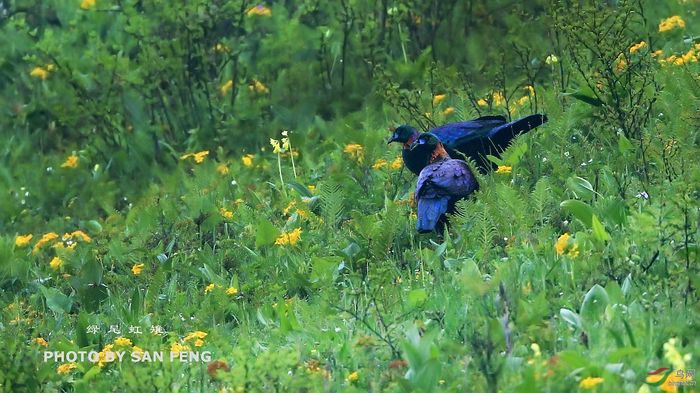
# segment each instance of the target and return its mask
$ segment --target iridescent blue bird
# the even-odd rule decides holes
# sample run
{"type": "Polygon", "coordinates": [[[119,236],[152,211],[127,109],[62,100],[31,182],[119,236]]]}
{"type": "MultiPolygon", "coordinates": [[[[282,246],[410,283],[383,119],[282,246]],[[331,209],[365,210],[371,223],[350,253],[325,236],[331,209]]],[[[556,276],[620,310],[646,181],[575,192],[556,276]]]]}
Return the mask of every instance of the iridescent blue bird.
{"type": "MultiPolygon", "coordinates": [[[[516,136],[527,132],[543,124],[548,120],[546,115],[534,114],[509,123],[504,116],[486,116],[467,121],[446,124],[430,130],[443,144],[448,154],[452,157],[461,157],[460,153],[476,162],[478,169],[484,173],[497,167],[485,157],[489,155],[500,157],[501,152],[507,148],[510,143],[516,136]]],[[[395,129],[388,143],[398,142],[403,144],[402,156],[406,167],[417,176],[425,165],[415,155],[410,148],[413,143],[421,134],[418,130],[408,125],[402,125],[395,129]]]]}
{"type": "Polygon", "coordinates": [[[456,202],[469,196],[480,188],[478,183],[465,161],[451,158],[436,135],[432,133],[423,133],[418,136],[410,148],[417,163],[423,166],[416,184],[415,198],[417,202],[417,221],[416,228],[418,232],[423,233],[435,231],[441,232],[447,222],[447,214],[452,213],[455,209],[456,202]]]}

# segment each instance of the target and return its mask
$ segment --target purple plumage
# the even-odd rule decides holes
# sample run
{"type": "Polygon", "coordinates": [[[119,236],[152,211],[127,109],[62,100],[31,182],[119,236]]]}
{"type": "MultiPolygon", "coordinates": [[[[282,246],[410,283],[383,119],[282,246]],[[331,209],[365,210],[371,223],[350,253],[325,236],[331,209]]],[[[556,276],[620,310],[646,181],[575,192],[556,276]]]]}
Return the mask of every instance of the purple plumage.
{"type": "Polygon", "coordinates": [[[446,221],[446,214],[454,211],[455,203],[459,200],[467,197],[478,189],[478,184],[466,163],[462,160],[450,159],[444,159],[426,166],[420,173],[416,186],[415,197],[418,203],[417,212],[418,219],[416,227],[418,232],[423,233],[442,230],[442,226],[446,221]]]}

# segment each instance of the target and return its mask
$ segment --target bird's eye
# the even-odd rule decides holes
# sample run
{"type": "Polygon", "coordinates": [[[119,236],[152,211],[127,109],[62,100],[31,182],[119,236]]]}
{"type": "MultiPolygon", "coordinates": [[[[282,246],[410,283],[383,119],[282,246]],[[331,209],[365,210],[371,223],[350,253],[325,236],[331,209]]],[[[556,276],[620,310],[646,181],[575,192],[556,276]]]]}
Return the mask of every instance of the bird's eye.
{"type": "Polygon", "coordinates": [[[426,142],[427,141],[423,138],[419,138],[421,139],[418,139],[418,143],[421,144],[425,144],[426,142]]]}

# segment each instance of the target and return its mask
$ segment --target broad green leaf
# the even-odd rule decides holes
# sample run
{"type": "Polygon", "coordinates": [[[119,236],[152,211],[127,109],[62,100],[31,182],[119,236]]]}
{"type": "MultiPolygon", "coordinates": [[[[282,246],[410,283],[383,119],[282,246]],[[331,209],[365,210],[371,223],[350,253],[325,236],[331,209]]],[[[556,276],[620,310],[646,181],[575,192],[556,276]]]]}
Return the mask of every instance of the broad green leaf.
{"type": "Polygon", "coordinates": [[[593,210],[590,205],[580,201],[576,200],[568,200],[561,202],[560,207],[566,212],[573,215],[576,218],[583,222],[587,227],[591,227],[592,223],[593,210]]]}
{"type": "Polygon", "coordinates": [[[630,142],[628,138],[626,138],[624,134],[620,133],[619,136],[618,143],[618,147],[619,151],[623,156],[630,152],[633,148],[633,146],[631,142],[630,142]]]}
{"type": "Polygon", "coordinates": [[[588,292],[585,296],[581,308],[581,317],[586,321],[593,321],[598,320],[602,317],[609,302],[609,298],[607,293],[603,287],[597,284],[595,284],[588,292]]]}
{"type": "Polygon", "coordinates": [[[62,293],[56,288],[48,288],[41,286],[41,291],[44,296],[46,301],[47,307],[56,313],[61,314],[69,312],[72,304],[71,298],[62,293]]]}
{"type": "Polygon", "coordinates": [[[273,244],[279,234],[279,231],[271,222],[264,218],[258,220],[256,231],[256,238],[255,243],[257,247],[273,244]]]}
{"type": "Polygon", "coordinates": [[[428,298],[428,294],[426,290],[421,288],[417,289],[415,289],[409,292],[408,297],[408,303],[413,307],[415,307],[423,303],[428,298]]]}
{"type": "Polygon", "coordinates": [[[577,198],[588,199],[592,198],[596,193],[592,186],[590,182],[583,178],[576,176],[574,176],[567,179],[567,186],[570,191],[574,193],[577,198]]]}
{"type": "Polygon", "coordinates": [[[570,325],[576,329],[581,328],[581,323],[579,315],[578,315],[574,312],[573,311],[566,308],[561,308],[560,311],[560,315],[564,321],[565,321],[570,325]]]}
{"type": "Polygon", "coordinates": [[[592,219],[592,229],[594,237],[599,241],[603,242],[610,239],[610,235],[606,231],[604,227],[595,214],[593,214],[592,219]]]}

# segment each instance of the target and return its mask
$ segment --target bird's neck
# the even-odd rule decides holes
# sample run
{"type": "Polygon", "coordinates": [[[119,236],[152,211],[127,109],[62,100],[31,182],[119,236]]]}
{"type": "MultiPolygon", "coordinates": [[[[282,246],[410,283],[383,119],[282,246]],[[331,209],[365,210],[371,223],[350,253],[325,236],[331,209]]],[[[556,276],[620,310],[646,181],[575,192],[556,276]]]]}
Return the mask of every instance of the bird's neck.
{"type": "Polygon", "coordinates": [[[430,158],[429,164],[446,160],[451,158],[447,152],[442,144],[443,143],[438,143],[436,147],[433,151],[430,158]]]}
{"type": "Polygon", "coordinates": [[[405,149],[410,149],[412,144],[416,140],[419,135],[420,134],[416,131],[410,136],[406,142],[404,142],[403,147],[405,149]]]}

